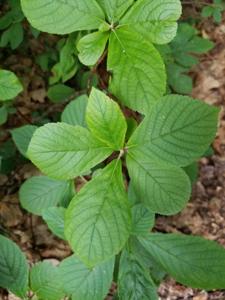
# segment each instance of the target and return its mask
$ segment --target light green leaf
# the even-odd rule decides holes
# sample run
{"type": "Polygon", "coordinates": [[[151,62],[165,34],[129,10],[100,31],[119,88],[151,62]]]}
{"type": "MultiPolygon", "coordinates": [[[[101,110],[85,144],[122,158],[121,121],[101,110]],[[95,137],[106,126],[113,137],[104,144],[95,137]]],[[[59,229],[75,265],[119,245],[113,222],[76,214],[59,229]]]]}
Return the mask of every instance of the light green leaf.
{"type": "Polygon", "coordinates": [[[97,0],[97,1],[103,9],[108,18],[109,21],[113,23],[114,23],[119,20],[122,16],[132,4],[133,4],[134,0],[97,0]]]}
{"type": "Polygon", "coordinates": [[[73,198],[67,211],[65,223],[65,235],[75,253],[87,264],[91,266],[95,265],[112,257],[120,251],[127,241],[131,227],[131,215],[122,177],[122,169],[120,161],[113,161],[95,177],[81,189],[81,191],[73,198]]]}
{"type": "Polygon", "coordinates": [[[8,289],[13,293],[21,298],[25,297],[26,293],[28,289],[28,264],[24,255],[16,244],[4,236],[0,235],[0,275],[1,273],[0,280],[0,287],[8,289]]]}
{"type": "Polygon", "coordinates": [[[150,212],[142,203],[135,205],[132,208],[132,234],[139,236],[140,235],[144,235],[148,234],[154,225],[155,219],[155,214],[150,212]]]}
{"type": "Polygon", "coordinates": [[[79,40],[77,47],[78,51],[80,52],[78,56],[80,61],[85,65],[90,66],[94,65],[97,63],[104,51],[109,37],[109,32],[102,32],[98,31],[100,32],[95,32],[84,36],[84,37],[79,40]]]}
{"type": "Polygon", "coordinates": [[[68,191],[71,187],[71,183],[68,181],[60,181],[49,178],[45,176],[34,176],[24,182],[19,191],[20,202],[23,208],[32,213],[38,215],[42,215],[47,208],[57,206],[58,203],[64,199],[65,195],[67,195],[68,191]]]}
{"type": "Polygon", "coordinates": [[[162,98],[154,107],[149,115],[145,118],[143,122],[135,132],[128,143],[128,147],[135,147],[146,156],[154,157],[156,159],[160,159],[179,166],[187,166],[202,156],[209,146],[215,136],[217,128],[218,108],[210,106],[204,103],[185,96],[170,95],[162,98]]]}
{"type": "Polygon", "coordinates": [[[104,262],[90,269],[74,255],[63,260],[59,266],[61,278],[63,283],[65,292],[69,295],[72,295],[73,299],[92,300],[102,300],[107,294],[111,286],[113,278],[114,259],[104,262]]]}
{"type": "Polygon", "coordinates": [[[18,149],[21,154],[26,157],[27,150],[31,139],[35,131],[38,127],[36,126],[30,125],[27,125],[11,130],[12,138],[18,149]]]}
{"type": "Polygon", "coordinates": [[[59,272],[59,268],[52,265],[52,263],[47,261],[43,261],[36,264],[32,267],[30,274],[30,280],[31,290],[37,295],[39,299],[46,300],[61,300],[65,295],[63,288],[61,277],[59,272]]]}
{"type": "Polygon", "coordinates": [[[21,0],[22,8],[25,15],[33,27],[45,32],[59,34],[65,34],[70,33],[75,31],[86,30],[90,30],[97,29],[104,20],[105,19],[104,14],[102,10],[95,0],[90,1],[88,0],[69,0],[65,1],[59,0],[21,0]]]}
{"type": "Polygon", "coordinates": [[[139,238],[142,244],[153,258],[162,266],[164,270],[181,283],[191,287],[209,290],[216,289],[221,289],[225,288],[225,278],[224,274],[225,266],[225,250],[215,242],[206,240],[202,238],[175,234],[152,234],[147,238],[139,238]]]}
{"type": "Polygon", "coordinates": [[[86,121],[89,128],[93,135],[113,149],[118,150],[122,149],[124,144],[127,127],[126,121],[124,116],[118,104],[114,101],[108,97],[102,92],[94,88],[93,88],[89,98],[86,115],[86,121]]]}
{"type": "Polygon", "coordinates": [[[23,88],[19,80],[15,74],[13,72],[5,70],[0,70],[0,101],[5,101],[10,100],[16,97],[23,89],[23,88]]]}
{"type": "Polygon", "coordinates": [[[184,208],[191,195],[191,186],[189,178],[183,170],[176,166],[170,165],[147,156],[145,153],[134,148],[128,152],[127,163],[129,174],[132,180],[133,187],[137,194],[149,210],[155,213],[170,215],[177,213],[184,208]]]}
{"type": "Polygon", "coordinates": [[[79,126],[72,126],[65,123],[51,123],[53,124],[48,124],[36,130],[29,146],[28,151],[28,156],[38,168],[49,176],[58,179],[71,179],[83,174],[88,170],[95,166],[106,158],[111,155],[112,150],[106,145],[95,139],[87,129],[79,126]]]}
{"type": "Polygon", "coordinates": [[[64,225],[65,213],[66,209],[62,207],[49,207],[48,209],[43,212],[42,216],[49,228],[55,235],[64,240],[65,240],[64,231],[64,225]]]}
{"type": "Polygon", "coordinates": [[[74,91],[74,89],[70,87],[63,84],[56,84],[48,89],[48,91],[47,95],[49,99],[53,102],[57,102],[56,103],[65,101],[66,100],[73,95],[74,91]]]}
{"type": "Polygon", "coordinates": [[[132,207],[141,203],[141,201],[139,195],[137,195],[135,190],[134,189],[133,182],[132,184],[132,180],[131,178],[129,183],[128,190],[128,198],[130,203],[132,207]]]}
{"type": "Polygon", "coordinates": [[[120,262],[119,279],[119,295],[120,299],[125,300],[158,300],[157,292],[156,287],[154,283],[149,274],[149,270],[142,265],[134,254],[130,253],[125,249],[122,254],[120,262]]]}
{"type": "Polygon", "coordinates": [[[69,103],[64,110],[61,117],[61,121],[65,123],[67,123],[71,125],[78,125],[84,127],[86,127],[86,123],[85,118],[87,105],[88,101],[88,97],[86,95],[82,95],[69,103]]]}
{"type": "Polygon", "coordinates": [[[164,63],[160,55],[153,45],[144,40],[142,36],[124,27],[113,32],[110,37],[108,61],[107,66],[108,70],[113,72],[110,84],[110,91],[125,105],[132,109],[145,114],[148,113],[151,107],[166,91],[166,75],[164,63]]]}
{"type": "Polygon", "coordinates": [[[143,35],[147,39],[156,44],[164,44],[168,43],[175,37],[177,30],[177,21],[181,15],[182,9],[180,0],[140,0],[135,3],[131,9],[125,16],[122,20],[120,24],[125,24],[130,26],[143,35]]]}

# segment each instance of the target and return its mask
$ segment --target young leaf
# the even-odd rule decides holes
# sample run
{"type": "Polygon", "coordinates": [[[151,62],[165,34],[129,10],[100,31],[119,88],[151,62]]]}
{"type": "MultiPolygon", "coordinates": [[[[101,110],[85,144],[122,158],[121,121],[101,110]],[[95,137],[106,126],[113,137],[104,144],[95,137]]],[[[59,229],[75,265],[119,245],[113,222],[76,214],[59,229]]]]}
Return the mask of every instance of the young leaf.
{"type": "Polygon", "coordinates": [[[180,0],[157,0],[159,1],[151,0],[140,0],[135,3],[131,9],[125,16],[121,21],[121,24],[125,24],[130,26],[143,35],[147,39],[156,44],[164,44],[168,43],[175,37],[177,29],[177,20],[180,18],[182,10],[180,0]]]}
{"type": "Polygon", "coordinates": [[[86,121],[89,128],[93,135],[98,139],[106,144],[114,150],[118,150],[122,149],[124,144],[127,127],[126,121],[124,116],[121,111],[118,104],[104,94],[104,93],[93,88],[89,98],[86,115],[86,121]]]}
{"type": "Polygon", "coordinates": [[[132,109],[142,113],[148,113],[151,107],[166,91],[166,75],[164,63],[160,55],[152,44],[144,40],[142,36],[124,27],[113,32],[110,37],[108,61],[107,64],[107,70],[114,72],[110,84],[110,89],[113,94],[127,106],[132,109]]]}
{"type": "Polygon", "coordinates": [[[28,264],[24,255],[16,244],[4,236],[0,235],[0,275],[1,273],[0,280],[0,287],[6,288],[19,297],[24,298],[28,289],[28,264]]]}
{"type": "Polygon", "coordinates": [[[95,177],[81,189],[81,190],[72,200],[67,210],[65,224],[65,235],[75,253],[87,264],[91,266],[108,259],[118,253],[126,243],[131,229],[131,216],[128,202],[123,183],[121,161],[113,161],[95,177]]]}
{"type": "Polygon", "coordinates": [[[64,240],[65,240],[64,231],[64,227],[65,213],[66,209],[62,207],[49,207],[48,209],[43,212],[42,216],[49,228],[55,235],[64,240]]]}
{"type": "Polygon", "coordinates": [[[74,91],[74,89],[70,87],[63,84],[56,84],[48,89],[47,97],[48,95],[48,97],[51,101],[56,103],[65,101],[66,100],[73,95],[74,91]]]}
{"type": "Polygon", "coordinates": [[[63,123],[48,124],[36,130],[29,146],[28,151],[28,155],[34,164],[38,166],[38,168],[49,176],[58,179],[71,179],[84,173],[88,170],[95,166],[106,158],[111,155],[112,150],[106,145],[95,139],[87,129],[79,126],[73,126],[63,123]]]}
{"type": "Polygon", "coordinates": [[[57,205],[61,201],[62,201],[65,196],[68,192],[71,187],[71,183],[68,181],[60,181],[56,180],[43,176],[35,176],[37,177],[32,177],[23,183],[20,189],[19,194],[20,202],[23,208],[32,213],[38,215],[42,215],[48,207],[53,207],[57,205]]]}
{"type": "Polygon", "coordinates": [[[128,251],[124,250],[122,254],[120,263],[119,280],[118,285],[119,283],[119,295],[120,299],[125,300],[150,300],[148,299],[154,300],[158,300],[157,292],[156,287],[149,274],[149,270],[142,265],[138,260],[133,253],[129,253],[128,251]]]}
{"type": "Polygon", "coordinates": [[[61,117],[61,121],[68,124],[73,125],[78,125],[84,127],[86,127],[86,123],[85,118],[87,105],[88,101],[88,97],[86,95],[82,95],[69,103],[64,110],[61,117]]]}
{"type": "Polygon", "coordinates": [[[97,1],[104,11],[107,16],[108,20],[113,23],[117,22],[120,18],[127,10],[132,4],[133,4],[134,0],[97,0],[97,1]]]}
{"type": "Polygon", "coordinates": [[[143,155],[166,161],[179,166],[186,166],[201,157],[201,156],[207,149],[215,136],[217,128],[218,108],[210,106],[194,99],[184,96],[169,95],[162,98],[154,107],[149,115],[145,118],[143,122],[135,132],[128,143],[128,147],[136,147],[143,155]]]}
{"type": "Polygon", "coordinates": [[[109,32],[102,32],[98,31],[87,35],[80,39],[77,46],[78,51],[80,52],[78,56],[80,60],[83,64],[88,66],[92,66],[96,64],[103,53],[107,43],[109,36],[109,32]]]}
{"type": "Polygon", "coordinates": [[[74,255],[70,257],[65,259],[61,263],[59,267],[60,271],[60,275],[63,283],[65,292],[69,295],[72,295],[73,299],[92,300],[97,300],[104,299],[108,292],[111,286],[113,274],[114,264],[114,259],[111,259],[98,265],[91,269],[90,269],[74,255]]]}
{"type": "Polygon", "coordinates": [[[194,288],[207,289],[205,290],[220,289],[225,288],[225,279],[224,275],[225,263],[225,250],[215,242],[206,240],[202,238],[175,234],[150,234],[148,238],[138,238],[149,253],[163,268],[167,272],[179,282],[194,288]]]}
{"type": "Polygon", "coordinates": [[[31,290],[37,295],[39,299],[48,300],[61,300],[65,295],[63,288],[61,277],[59,272],[59,268],[52,265],[52,263],[45,261],[35,264],[32,268],[30,274],[30,280],[31,290]]]}
{"type": "Polygon", "coordinates": [[[27,157],[26,153],[31,139],[35,131],[38,127],[33,125],[27,125],[11,130],[12,138],[17,147],[19,151],[23,156],[27,157]]]}
{"type": "Polygon", "coordinates": [[[65,34],[70,33],[75,31],[86,30],[91,30],[96,29],[103,23],[105,18],[102,10],[95,0],[90,1],[88,0],[69,0],[65,1],[57,0],[21,0],[22,8],[25,15],[33,27],[45,32],[59,34],[65,34]]]}
{"type": "Polygon", "coordinates": [[[16,97],[23,89],[23,88],[19,80],[15,74],[13,72],[5,70],[0,70],[0,101],[5,101],[10,100],[16,97]]]}
{"type": "Polygon", "coordinates": [[[155,219],[155,214],[150,212],[142,203],[135,205],[132,208],[132,234],[139,236],[140,235],[144,235],[149,234],[150,231],[154,225],[155,219]]]}
{"type": "Polygon", "coordinates": [[[188,177],[184,171],[179,167],[167,164],[149,157],[142,152],[131,148],[128,153],[127,160],[128,171],[131,178],[134,189],[144,203],[146,207],[148,207],[151,212],[168,215],[174,214],[182,210],[185,206],[191,195],[191,185],[188,177]]]}

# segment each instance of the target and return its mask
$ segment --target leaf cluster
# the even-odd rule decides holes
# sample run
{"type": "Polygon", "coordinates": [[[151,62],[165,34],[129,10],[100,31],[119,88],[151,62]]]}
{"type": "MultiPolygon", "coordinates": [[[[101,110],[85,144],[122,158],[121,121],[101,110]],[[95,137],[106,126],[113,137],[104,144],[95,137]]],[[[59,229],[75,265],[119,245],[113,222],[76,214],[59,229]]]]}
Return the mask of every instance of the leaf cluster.
{"type": "Polygon", "coordinates": [[[160,52],[165,61],[167,73],[169,89],[170,89],[174,92],[181,94],[190,94],[193,88],[193,82],[192,77],[188,74],[192,67],[199,63],[198,55],[206,53],[214,47],[214,43],[207,39],[200,37],[197,30],[194,27],[187,23],[181,22],[178,27],[178,31],[176,36],[171,43],[167,45],[157,46],[157,48],[160,52]]]}
{"type": "MultiPolygon", "coordinates": [[[[135,1],[111,0],[83,0],[21,0],[23,12],[32,26],[42,31],[57,34],[70,34],[60,49],[60,61],[53,67],[54,73],[48,95],[54,103],[73,96],[73,90],[63,84],[73,77],[80,66],[75,54],[85,66],[97,66],[107,56],[106,68],[110,75],[108,94],[93,87],[89,95],[84,94],[70,102],[61,115],[61,122],[46,124],[38,128],[30,125],[12,130],[12,137],[21,154],[32,161],[43,174],[29,179],[23,183],[19,191],[20,203],[24,209],[42,217],[54,234],[69,243],[74,254],[62,261],[57,267],[47,262],[40,262],[29,268],[24,255],[12,241],[0,235],[0,286],[8,289],[25,300],[30,290],[41,300],[59,300],[65,297],[86,300],[100,300],[105,298],[113,280],[118,284],[118,298],[124,300],[157,299],[157,286],[167,273],[184,285],[208,290],[225,288],[225,250],[216,243],[197,237],[184,235],[155,233],[153,229],[156,214],[171,215],[180,212],[186,205],[191,195],[190,169],[208,150],[217,130],[218,109],[190,97],[171,94],[166,96],[166,68],[160,53],[166,53],[161,46],[170,42],[168,54],[173,58],[172,64],[167,64],[168,80],[174,90],[183,87],[175,83],[176,78],[170,79],[169,66],[174,65],[178,69],[179,77],[188,68],[198,62],[192,53],[201,53],[211,48],[212,44],[198,37],[195,31],[186,24],[180,26],[178,36],[171,42],[177,32],[177,21],[181,14],[181,3],[177,0],[141,0],[135,1]],[[132,112],[136,119],[127,116],[125,106],[139,113],[132,112]],[[77,178],[84,182],[82,188],[77,188],[77,178]]],[[[20,85],[9,84],[10,80],[16,81],[14,75],[1,70],[3,85],[0,78],[0,97],[4,101],[11,99],[20,91],[20,85]]]]}
{"type": "Polygon", "coordinates": [[[225,9],[225,4],[223,0],[213,0],[213,3],[210,5],[204,6],[201,13],[201,16],[205,18],[212,17],[215,22],[216,23],[220,24],[222,21],[222,14],[225,9]]]}

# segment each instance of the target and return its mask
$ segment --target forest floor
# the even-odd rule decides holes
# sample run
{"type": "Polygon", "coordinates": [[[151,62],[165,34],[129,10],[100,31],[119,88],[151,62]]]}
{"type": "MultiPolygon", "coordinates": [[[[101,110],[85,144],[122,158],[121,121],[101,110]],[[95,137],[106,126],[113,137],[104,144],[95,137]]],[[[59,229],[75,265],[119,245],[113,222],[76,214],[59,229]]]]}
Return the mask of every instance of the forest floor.
{"type": "MultiPolygon", "coordinates": [[[[181,232],[187,234],[201,235],[208,239],[215,240],[225,247],[225,120],[225,20],[221,25],[216,26],[208,22],[201,26],[202,35],[209,38],[215,42],[216,46],[210,53],[202,57],[201,62],[191,73],[195,81],[195,87],[193,91],[193,96],[213,105],[221,106],[220,125],[214,145],[215,155],[209,158],[202,159],[199,165],[199,178],[195,186],[192,200],[183,212],[173,217],[158,217],[156,227],[159,232],[181,232]]],[[[0,175],[0,232],[5,232],[17,243],[26,254],[29,261],[33,263],[40,260],[49,259],[56,263],[71,254],[68,244],[54,237],[40,218],[29,214],[21,209],[18,199],[18,188],[25,179],[38,174],[38,170],[31,163],[25,163],[9,175],[0,175]]],[[[42,73],[34,61],[35,53],[41,51],[41,45],[32,40],[30,47],[30,57],[22,54],[9,56],[4,63],[4,66],[24,77],[25,91],[16,104],[18,115],[8,123],[11,128],[29,123],[31,113],[39,107],[51,114],[51,107],[46,101],[46,83],[42,73]]],[[[225,300],[225,291],[208,292],[187,288],[168,278],[160,287],[159,292],[162,300],[183,300],[187,299],[200,300],[225,300]]],[[[14,300],[14,296],[5,294],[0,292],[0,299],[14,300]]],[[[0,137],[1,141],[8,138],[7,134],[0,137]]]]}

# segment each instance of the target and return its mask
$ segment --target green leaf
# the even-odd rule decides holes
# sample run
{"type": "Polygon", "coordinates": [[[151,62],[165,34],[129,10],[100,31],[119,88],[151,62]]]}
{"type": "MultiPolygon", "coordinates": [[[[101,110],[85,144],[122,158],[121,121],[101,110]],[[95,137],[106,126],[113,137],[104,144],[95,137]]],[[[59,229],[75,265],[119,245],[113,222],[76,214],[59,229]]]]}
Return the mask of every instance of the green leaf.
{"type": "Polygon", "coordinates": [[[132,109],[142,113],[148,113],[151,107],[166,91],[166,75],[164,63],[160,55],[151,43],[144,40],[142,36],[124,27],[113,32],[110,37],[108,61],[107,66],[108,70],[113,73],[110,84],[110,91],[125,105],[132,109]]]}
{"type": "Polygon", "coordinates": [[[179,212],[184,208],[191,195],[191,185],[188,177],[184,171],[181,168],[164,163],[148,156],[143,152],[135,148],[128,151],[127,163],[129,174],[132,180],[133,187],[136,193],[151,212],[168,215],[171,215],[179,212]]]}
{"type": "Polygon", "coordinates": [[[64,232],[64,228],[65,210],[66,212],[65,208],[61,207],[49,207],[48,209],[43,212],[42,216],[51,231],[58,237],[64,240],[65,240],[64,232]]]}
{"type": "Polygon", "coordinates": [[[104,20],[105,19],[104,14],[102,10],[95,0],[90,1],[88,0],[69,0],[65,1],[59,0],[21,0],[22,8],[25,15],[33,27],[45,32],[59,34],[65,34],[70,33],[75,31],[86,30],[90,30],[97,29],[104,20]]]}
{"type": "Polygon", "coordinates": [[[11,11],[10,11],[7,13],[2,16],[1,15],[0,22],[0,30],[3,30],[7,28],[11,24],[13,20],[11,11]]]}
{"type": "Polygon", "coordinates": [[[176,234],[152,234],[147,238],[138,238],[149,253],[163,268],[167,272],[179,282],[193,288],[198,288],[208,290],[225,288],[225,279],[224,275],[225,263],[225,250],[215,242],[206,240],[198,237],[188,236],[176,234]]]}
{"type": "Polygon", "coordinates": [[[82,95],[77,98],[69,103],[64,110],[61,116],[61,121],[68,124],[73,125],[78,125],[84,127],[86,127],[86,120],[85,122],[86,110],[88,101],[88,97],[86,95],[82,95]]]}
{"type": "Polygon", "coordinates": [[[36,264],[32,267],[30,274],[30,280],[31,290],[37,295],[39,299],[46,300],[61,300],[65,295],[63,288],[61,277],[59,272],[59,268],[52,265],[52,263],[47,261],[43,261],[36,264]]]}
{"type": "Polygon", "coordinates": [[[129,183],[128,190],[128,198],[130,203],[132,207],[136,205],[141,204],[140,198],[139,197],[136,193],[134,189],[134,188],[131,178],[129,183]]]}
{"type": "Polygon", "coordinates": [[[153,258],[140,242],[137,237],[133,236],[129,239],[129,251],[133,253],[139,262],[140,262],[146,269],[147,267],[150,272],[151,277],[158,287],[159,286],[164,278],[165,278],[167,274],[166,273],[163,269],[153,258]]]}
{"type": "Polygon", "coordinates": [[[189,94],[192,92],[193,88],[193,82],[192,77],[188,76],[190,75],[185,74],[185,72],[188,72],[187,68],[184,68],[179,65],[175,63],[171,63],[173,64],[169,64],[167,68],[168,79],[168,83],[172,88],[175,92],[182,94],[189,94]]]}
{"type": "Polygon", "coordinates": [[[132,118],[126,118],[127,126],[126,140],[129,140],[131,136],[134,132],[138,126],[138,124],[136,120],[131,117],[132,118]]]}
{"type": "Polygon", "coordinates": [[[35,131],[38,127],[36,126],[30,125],[27,125],[11,130],[12,138],[19,151],[23,156],[27,157],[26,153],[31,139],[35,131]]]}
{"type": "Polygon", "coordinates": [[[113,23],[114,23],[119,20],[122,15],[127,11],[129,7],[133,4],[134,0],[125,0],[127,1],[121,0],[109,0],[111,1],[105,0],[97,0],[97,1],[101,7],[102,7],[105,12],[109,21],[113,23]]]}
{"type": "Polygon", "coordinates": [[[140,235],[144,235],[148,234],[154,225],[155,221],[155,214],[150,212],[142,203],[135,205],[132,208],[132,234],[139,236],[140,235]]]}
{"type": "Polygon", "coordinates": [[[222,21],[222,9],[220,8],[215,8],[213,14],[213,18],[216,23],[220,24],[222,21]]]}
{"type": "Polygon", "coordinates": [[[214,43],[211,41],[207,39],[199,37],[200,36],[194,36],[194,39],[193,37],[186,46],[185,49],[186,52],[193,53],[203,54],[208,52],[214,47],[214,43]]]}
{"type": "Polygon", "coordinates": [[[5,101],[10,100],[16,97],[23,89],[23,88],[20,82],[17,77],[13,72],[5,70],[0,70],[0,101],[5,101]]]}
{"type": "Polygon", "coordinates": [[[1,273],[0,280],[0,287],[8,289],[13,293],[21,298],[25,297],[26,293],[28,289],[28,264],[24,255],[16,244],[4,236],[0,235],[0,275],[1,273]]]}
{"type": "Polygon", "coordinates": [[[203,7],[203,8],[201,13],[202,17],[207,17],[205,18],[212,16],[214,11],[214,7],[210,6],[207,6],[203,7]]]}
{"type": "Polygon", "coordinates": [[[48,89],[48,91],[47,95],[49,99],[53,102],[57,102],[56,103],[65,101],[66,100],[73,95],[74,91],[74,89],[70,87],[63,84],[56,84],[48,89]]]}
{"type": "MultiPolygon", "coordinates": [[[[211,41],[198,36],[198,31],[194,27],[187,23],[179,24],[177,36],[175,38],[171,43],[170,46],[172,53],[172,60],[181,65],[189,69],[185,71],[189,71],[190,67],[198,63],[198,58],[192,54],[199,54],[206,53],[214,47],[214,43],[211,41]]],[[[173,70],[170,75],[169,73],[168,79],[170,79],[171,74],[172,74],[173,70]]]]}
{"type": "Polygon", "coordinates": [[[156,44],[164,44],[168,43],[175,37],[177,30],[177,20],[180,18],[182,10],[181,3],[179,0],[160,0],[156,1],[152,0],[140,0],[135,3],[131,9],[125,16],[122,20],[120,24],[127,24],[143,35],[147,39],[156,44]]]}
{"type": "Polygon", "coordinates": [[[106,144],[114,150],[118,150],[122,149],[124,144],[127,127],[126,121],[124,116],[120,109],[119,105],[107,96],[102,92],[94,88],[93,88],[89,98],[86,115],[86,121],[89,128],[93,135],[98,139],[106,144]]]}
{"type": "Polygon", "coordinates": [[[170,95],[165,97],[164,97],[154,106],[152,110],[135,132],[128,143],[128,148],[135,147],[146,156],[154,157],[156,159],[160,159],[179,166],[186,166],[201,157],[203,153],[207,150],[213,139],[217,130],[218,108],[210,106],[204,103],[185,96],[170,95]]]}
{"type": "Polygon", "coordinates": [[[77,46],[78,51],[80,52],[78,56],[80,61],[85,65],[90,66],[94,65],[97,63],[104,51],[109,37],[109,32],[95,32],[90,34],[89,34],[80,39],[77,46]]]}
{"type": "Polygon", "coordinates": [[[0,125],[4,125],[2,124],[6,123],[8,116],[8,110],[6,105],[4,105],[0,107],[0,125]]]}
{"type": "Polygon", "coordinates": [[[120,263],[119,280],[118,285],[119,283],[119,295],[120,299],[125,300],[150,300],[148,299],[154,300],[158,300],[157,292],[156,287],[153,282],[149,274],[149,270],[142,265],[134,254],[124,250],[121,257],[120,263]]]}
{"type": "Polygon", "coordinates": [[[113,161],[80,190],[81,191],[73,198],[67,211],[65,223],[65,235],[75,253],[79,256],[82,261],[91,266],[108,259],[119,253],[127,241],[131,227],[131,216],[128,202],[123,183],[121,161],[113,161]]]}
{"type": "Polygon", "coordinates": [[[53,75],[50,79],[50,84],[54,84],[60,81],[65,82],[72,78],[76,73],[78,69],[79,65],[79,62],[77,56],[76,43],[77,45],[77,39],[79,35],[77,33],[74,33],[70,34],[66,41],[64,45],[60,50],[59,56],[59,62],[53,66],[52,71],[53,75]]]}
{"type": "Polygon", "coordinates": [[[65,196],[68,192],[71,187],[70,181],[60,181],[49,178],[45,176],[34,176],[24,182],[20,189],[19,194],[20,202],[23,208],[32,213],[38,215],[42,215],[48,207],[53,207],[57,205],[61,201],[62,201],[65,196]]]}
{"type": "Polygon", "coordinates": [[[63,260],[59,266],[61,278],[64,286],[65,291],[68,295],[72,295],[73,299],[92,300],[97,300],[104,299],[108,292],[111,286],[112,282],[114,263],[114,259],[104,262],[98,265],[91,269],[89,268],[74,255],[70,257],[63,260]]]}
{"type": "Polygon", "coordinates": [[[24,36],[24,32],[23,27],[21,23],[14,23],[16,24],[12,24],[6,31],[4,31],[1,37],[0,43],[0,47],[5,47],[9,44],[12,50],[16,49],[23,41],[24,36]]]}
{"type": "Polygon", "coordinates": [[[52,124],[48,124],[36,130],[29,146],[28,151],[28,156],[37,167],[44,173],[51,177],[59,179],[71,179],[83,174],[88,170],[95,166],[106,158],[111,155],[112,150],[104,144],[94,138],[88,130],[79,126],[73,126],[63,123],[54,123],[52,124]]]}
{"type": "Polygon", "coordinates": [[[192,164],[185,167],[184,170],[188,176],[192,184],[193,184],[197,181],[199,170],[198,164],[197,162],[193,162],[192,164]]]}

